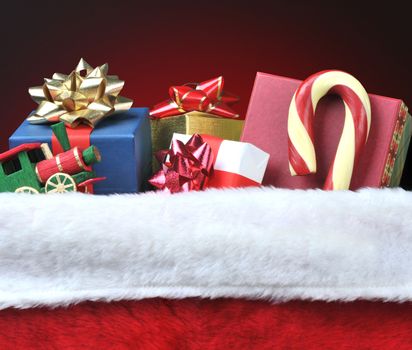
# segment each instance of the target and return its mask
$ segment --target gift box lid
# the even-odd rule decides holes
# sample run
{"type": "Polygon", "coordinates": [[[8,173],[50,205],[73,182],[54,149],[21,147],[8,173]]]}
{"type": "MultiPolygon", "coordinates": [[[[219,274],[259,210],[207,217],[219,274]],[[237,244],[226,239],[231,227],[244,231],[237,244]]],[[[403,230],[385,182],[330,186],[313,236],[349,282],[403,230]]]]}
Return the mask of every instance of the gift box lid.
{"type": "MultiPolygon", "coordinates": [[[[245,126],[241,140],[251,142],[271,155],[263,182],[263,184],[286,188],[322,188],[330,165],[334,157],[343,127],[344,117],[344,107],[341,99],[336,96],[328,96],[322,99],[317,107],[314,127],[318,169],[317,173],[305,176],[291,176],[289,169],[288,156],[288,137],[287,126],[289,106],[293,96],[301,81],[264,73],[257,73],[255,82],[246,116],[245,126]]],[[[371,104],[372,116],[371,127],[367,143],[361,154],[352,176],[351,189],[357,189],[363,187],[379,187],[385,184],[383,180],[394,138],[398,137],[396,133],[402,123],[401,118],[406,118],[406,108],[401,100],[369,94],[371,104]]]]}

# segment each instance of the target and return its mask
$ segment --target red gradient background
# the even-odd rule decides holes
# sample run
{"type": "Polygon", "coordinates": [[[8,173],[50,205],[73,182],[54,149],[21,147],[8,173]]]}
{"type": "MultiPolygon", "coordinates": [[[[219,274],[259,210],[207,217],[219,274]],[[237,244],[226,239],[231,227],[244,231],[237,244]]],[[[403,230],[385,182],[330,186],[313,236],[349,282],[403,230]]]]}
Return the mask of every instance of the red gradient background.
{"type": "MultiPolygon", "coordinates": [[[[28,87],[42,84],[42,77],[50,77],[55,71],[70,72],[82,56],[93,66],[109,62],[111,72],[127,81],[123,95],[133,98],[136,106],[150,106],[165,98],[170,85],[203,80],[223,74],[225,78],[227,90],[242,97],[237,109],[244,115],[257,70],[301,79],[321,69],[338,68],[350,72],[360,80],[369,92],[403,99],[412,107],[412,94],[409,84],[412,78],[411,55],[408,51],[410,28],[409,13],[393,0],[382,7],[364,2],[351,7],[345,2],[330,1],[322,3],[285,1],[251,2],[218,1],[214,2],[188,1],[161,2],[113,1],[107,5],[102,2],[51,1],[33,2],[15,1],[1,7],[1,50],[0,59],[1,81],[1,117],[0,146],[6,150],[8,137],[23,119],[35,106],[27,92],[28,87]]],[[[405,188],[412,188],[412,168],[408,166],[402,183],[405,188]]]]}

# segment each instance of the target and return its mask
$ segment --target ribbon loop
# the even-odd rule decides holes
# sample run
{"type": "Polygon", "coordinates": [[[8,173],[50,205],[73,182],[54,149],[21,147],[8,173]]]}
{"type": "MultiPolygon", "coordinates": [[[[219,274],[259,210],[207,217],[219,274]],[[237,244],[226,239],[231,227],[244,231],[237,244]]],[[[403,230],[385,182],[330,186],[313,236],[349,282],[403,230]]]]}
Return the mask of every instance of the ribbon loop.
{"type": "Polygon", "coordinates": [[[29,88],[29,93],[34,101],[39,104],[38,108],[27,118],[30,123],[35,124],[53,123],[63,121],[70,127],[75,127],[80,124],[86,124],[93,128],[100,121],[113,113],[128,110],[132,105],[133,101],[119,95],[124,85],[124,81],[120,80],[114,75],[107,75],[108,71],[108,63],[104,64],[95,68],[91,67],[84,59],[81,59],[74,71],[67,75],[59,73],[54,73],[52,79],[45,79],[43,86],[29,88]]]}
{"type": "Polygon", "coordinates": [[[231,94],[228,94],[223,91],[223,77],[219,77],[197,84],[187,84],[180,86],[172,86],[169,90],[170,100],[164,101],[154,106],[150,113],[151,118],[157,119],[193,111],[197,111],[215,114],[217,116],[227,118],[237,118],[240,116],[232,110],[230,105],[238,101],[237,97],[231,94]]]}

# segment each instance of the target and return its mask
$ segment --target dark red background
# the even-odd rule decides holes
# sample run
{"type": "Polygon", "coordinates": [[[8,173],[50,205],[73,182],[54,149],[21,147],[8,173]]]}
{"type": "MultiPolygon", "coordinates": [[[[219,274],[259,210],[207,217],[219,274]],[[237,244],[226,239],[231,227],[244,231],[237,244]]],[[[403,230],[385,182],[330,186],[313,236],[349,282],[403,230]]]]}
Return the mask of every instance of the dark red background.
{"type": "MultiPolygon", "coordinates": [[[[328,68],[339,68],[347,71],[359,78],[369,92],[400,98],[412,107],[412,93],[409,85],[412,77],[411,58],[408,48],[410,41],[410,27],[409,12],[394,0],[381,7],[376,3],[368,4],[364,2],[349,7],[348,2],[331,1],[322,3],[286,1],[261,2],[195,1],[176,1],[165,3],[158,1],[143,3],[136,1],[112,1],[109,5],[102,2],[65,2],[59,1],[21,2],[2,4],[1,15],[1,43],[0,66],[1,71],[2,125],[0,136],[2,150],[7,147],[7,138],[35,105],[27,94],[28,87],[42,84],[42,77],[50,77],[55,71],[70,72],[82,56],[93,66],[108,62],[111,72],[126,80],[124,95],[133,98],[136,106],[150,106],[166,97],[168,85],[204,80],[221,74],[225,77],[227,89],[241,96],[242,100],[237,109],[244,114],[246,109],[256,71],[263,71],[302,79],[314,72],[328,68]]],[[[407,169],[403,182],[404,187],[412,188],[412,169],[407,169]]]]}

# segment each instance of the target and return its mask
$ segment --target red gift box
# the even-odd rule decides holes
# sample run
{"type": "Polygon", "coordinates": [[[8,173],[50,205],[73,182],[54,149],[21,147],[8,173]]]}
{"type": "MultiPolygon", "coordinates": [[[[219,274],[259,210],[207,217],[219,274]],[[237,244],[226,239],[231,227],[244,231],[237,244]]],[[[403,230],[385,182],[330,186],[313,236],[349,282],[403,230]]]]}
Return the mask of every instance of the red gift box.
{"type": "MultiPolygon", "coordinates": [[[[291,176],[289,169],[288,156],[288,133],[287,128],[289,107],[294,93],[301,82],[297,80],[258,72],[255,82],[246,117],[245,127],[241,140],[255,145],[270,154],[269,161],[263,184],[286,188],[322,188],[330,165],[333,161],[344,123],[344,107],[341,99],[336,96],[328,96],[322,99],[317,107],[314,127],[315,133],[315,146],[318,166],[317,173],[304,176],[291,176]]],[[[363,187],[378,187],[394,185],[391,177],[399,146],[407,119],[407,108],[401,100],[369,94],[372,116],[371,126],[368,140],[354,169],[350,189],[354,190],[363,187]]],[[[406,135],[403,139],[409,141],[410,135],[406,135]]]]}
{"type": "MultiPolygon", "coordinates": [[[[203,141],[208,143],[211,148],[213,156],[213,171],[207,182],[206,188],[217,188],[240,187],[259,186],[262,182],[263,176],[265,172],[269,157],[270,155],[251,144],[223,139],[209,135],[201,135],[203,141]]],[[[187,144],[192,135],[190,135],[175,133],[172,140],[179,140],[187,144]]]]}
{"type": "Polygon", "coordinates": [[[172,193],[201,190],[207,188],[217,188],[240,187],[259,186],[262,181],[268,161],[270,155],[251,144],[227,140],[209,135],[201,135],[197,134],[191,135],[174,133],[169,150],[161,150],[157,155],[162,168],[148,181],[154,186],[161,190],[172,193]]]}

